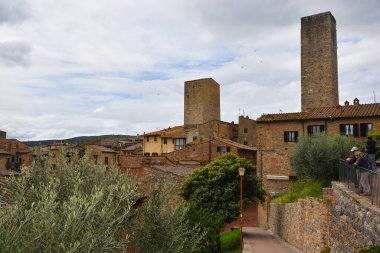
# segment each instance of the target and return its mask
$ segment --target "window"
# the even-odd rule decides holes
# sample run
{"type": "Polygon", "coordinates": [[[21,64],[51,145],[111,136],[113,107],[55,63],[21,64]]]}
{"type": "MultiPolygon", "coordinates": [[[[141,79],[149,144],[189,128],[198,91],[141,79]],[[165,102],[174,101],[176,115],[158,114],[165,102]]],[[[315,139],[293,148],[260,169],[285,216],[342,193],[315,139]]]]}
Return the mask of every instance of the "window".
{"type": "Polygon", "coordinates": [[[359,124],[340,124],[340,133],[346,135],[347,135],[355,137],[359,137],[359,124]]]}
{"type": "Polygon", "coordinates": [[[108,165],[109,164],[108,157],[105,157],[105,165],[108,165]]]}
{"type": "Polygon", "coordinates": [[[324,125],[311,125],[307,127],[308,134],[310,135],[323,133],[325,130],[324,125]]]}
{"type": "Polygon", "coordinates": [[[147,136],[146,139],[147,142],[149,142],[149,136],[147,136]]]}
{"type": "Polygon", "coordinates": [[[360,136],[362,137],[366,137],[368,132],[373,130],[373,127],[372,123],[360,123],[360,136]]]}
{"type": "Polygon", "coordinates": [[[244,128],[244,133],[248,133],[248,129],[246,128],[244,128]]]}
{"type": "Polygon", "coordinates": [[[163,143],[166,144],[167,144],[167,138],[163,138],[163,143]]]}
{"type": "Polygon", "coordinates": [[[185,145],[185,140],[187,140],[182,138],[178,138],[176,139],[175,140],[175,150],[179,150],[183,148],[185,145]]]}
{"type": "Polygon", "coordinates": [[[157,142],[157,136],[154,136],[154,142],[157,142]]]}
{"type": "Polygon", "coordinates": [[[223,153],[227,153],[230,152],[230,147],[226,146],[221,146],[223,147],[217,147],[217,152],[223,153]]]}
{"type": "Polygon", "coordinates": [[[246,141],[244,141],[244,145],[248,145],[248,142],[246,141]]]}
{"type": "Polygon", "coordinates": [[[197,136],[193,136],[193,141],[196,141],[198,139],[197,136]]]}
{"type": "Polygon", "coordinates": [[[285,131],[284,134],[284,142],[297,142],[298,138],[298,131],[285,131]]]}
{"type": "Polygon", "coordinates": [[[15,157],[13,155],[12,157],[12,163],[16,162],[15,161],[15,157]]]}

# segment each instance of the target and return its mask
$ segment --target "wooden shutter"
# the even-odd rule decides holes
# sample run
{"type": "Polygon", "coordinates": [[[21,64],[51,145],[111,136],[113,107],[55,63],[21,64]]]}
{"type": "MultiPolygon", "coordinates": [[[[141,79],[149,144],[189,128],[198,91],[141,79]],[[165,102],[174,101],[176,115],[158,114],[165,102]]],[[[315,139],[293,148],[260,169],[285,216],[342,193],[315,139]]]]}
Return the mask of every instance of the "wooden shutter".
{"type": "Polygon", "coordinates": [[[354,137],[359,137],[359,124],[353,124],[354,130],[354,137]]]}
{"type": "Polygon", "coordinates": [[[284,142],[288,142],[288,138],[287,140],[288,134],[287,133],[289,132],[285,131],[284,132],[284,142]]]}
{"type": "Polygon", "coordinates": [[[366,137],[367,131],[367,123],[360,123],[360,136],[362,137],[366,137]]]}
{"type": "Polygon", "coordinates": [[[298,131],[296,131],[294,132],[295,138],[295,142],[299,141],[298,140],[298,131]]]}
{"type": "Polygon", "coordinates": [[[325,132],[325,126],[324,125],[320,125],[321,134],[323,132],[325,132]]]}
{"type": "Polygon", "coordinates": [[[220,147],[217,147],[217,152],[220,152],[220,147]]]}
{"type": "Polygon", "coordinates": [[[227,147],[227,152],[230,152],[230,147],[227,147]]]}

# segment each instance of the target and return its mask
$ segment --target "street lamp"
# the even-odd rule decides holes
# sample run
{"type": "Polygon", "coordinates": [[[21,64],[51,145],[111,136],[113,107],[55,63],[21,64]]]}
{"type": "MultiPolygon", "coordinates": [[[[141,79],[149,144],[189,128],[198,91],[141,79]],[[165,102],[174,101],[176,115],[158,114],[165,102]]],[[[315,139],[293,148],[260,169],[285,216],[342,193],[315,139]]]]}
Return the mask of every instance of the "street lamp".
{"type": "Polygon", "coordinates": [[[243,223],[243,177],[245,173],[245,168],[243,167],[241,167],[237,170],[239,171],[240,181],[240,253],[244,252],[243,251],[243,229],[242,231],[243,223]]]}

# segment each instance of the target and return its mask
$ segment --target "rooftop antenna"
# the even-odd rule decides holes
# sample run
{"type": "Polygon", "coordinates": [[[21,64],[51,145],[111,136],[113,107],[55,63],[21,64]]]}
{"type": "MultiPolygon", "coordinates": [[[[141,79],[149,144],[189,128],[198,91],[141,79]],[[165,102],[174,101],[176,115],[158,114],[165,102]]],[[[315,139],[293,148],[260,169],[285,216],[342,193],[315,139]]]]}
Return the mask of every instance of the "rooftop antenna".
{"type": "Polygon", "coordinates": [[[245,110],[243,108],[243,116],[245,116],[245,110]]]}
{"type": "Polygon", "coordinates": [[[240,112],[240,107],[239,110],[239,117],[241,115],[240,112]]]}

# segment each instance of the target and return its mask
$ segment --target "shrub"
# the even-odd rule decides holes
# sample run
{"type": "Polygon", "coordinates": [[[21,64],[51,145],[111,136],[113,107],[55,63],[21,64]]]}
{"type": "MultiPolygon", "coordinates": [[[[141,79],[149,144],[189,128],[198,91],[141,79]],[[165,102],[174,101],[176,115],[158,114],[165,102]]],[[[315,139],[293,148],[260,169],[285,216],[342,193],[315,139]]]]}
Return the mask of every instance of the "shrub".
{"type": "Polygon", "coordinates": [[[150,192],[148,199],[138,211],[137,219],[134,228],[135,232],[133,238],[135,244],[139,250],[140,253],[149,253],[153,252],[160,253],[170,253],[185,252],[183,253],[199,252],[202,247],[203,240],[206,234],[206,232],[201,229],[198,224],[191,223],[188,216],[189,207],[184,203],[173,205],[170,201],[170,195],[168,191],[169,188],[164,188],[163,190],[150,192]]]}
{"type": "Polygon", "coordinates": [[[312,197],[321,198],[323,197],[323,192],[322,194],[323,187],[322,183],[318,182],[308,179],[302,178],[292,183],[292,184],[287,192],[277,198],[273,199],[273,203],[282,204],[294,202],[300,199],[308,197],[312,197]]]}
{"type": "Polygon", "coordinates": [[[221,234],[220,236],[222,252],[225,252],[233,250],[240,249],[240,229],[235,229],[230,232],[226,232],[221,234]]]}
{"type": "Polygon", "coordinates": [[[324,134],[319,135],[305,136],[300,138],[294,150],[292,161],[292,166],[297,175],[313,179],[318,181],[322,181],[324,184],[328,184],[333,180],[338,179],[339,173],[339,158],[345,158],[351,155],[350,149],[356,144],[354,138],[341,135],[338,135],[331,137],[324,134]]]}
{"type": "Polygon", "coordinates": [[[105,167],[93,165],[87,156],[70,161],[62,154],[58,165],[52,165],[49,159],[41,157],[36,159],[24,175],[19,178],[10,180],[9,187],[13,193],[8,205],[0,209],[0,252],[114,252],[125,250],[130,239],[124,230],[130,226],[131,209],[135,201],[135,184],[127,177],[119,173],[117,168],[106,169],[105,167]]]}

